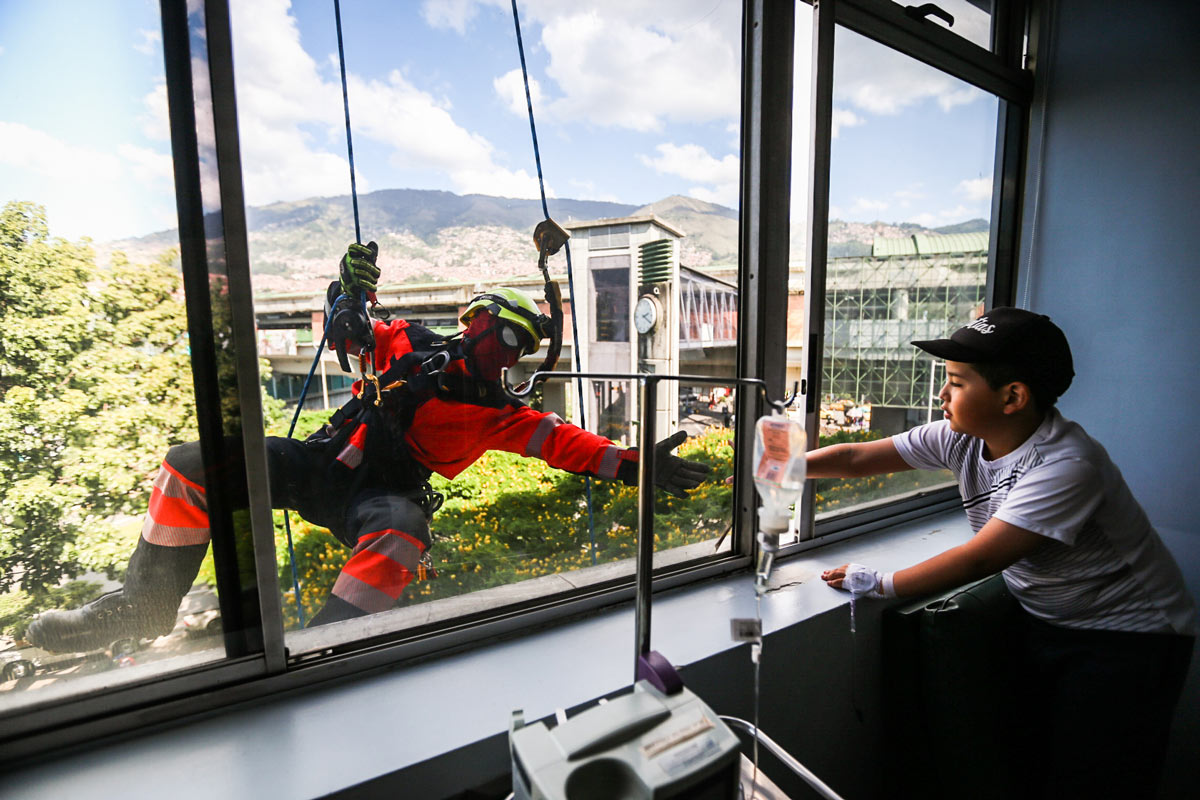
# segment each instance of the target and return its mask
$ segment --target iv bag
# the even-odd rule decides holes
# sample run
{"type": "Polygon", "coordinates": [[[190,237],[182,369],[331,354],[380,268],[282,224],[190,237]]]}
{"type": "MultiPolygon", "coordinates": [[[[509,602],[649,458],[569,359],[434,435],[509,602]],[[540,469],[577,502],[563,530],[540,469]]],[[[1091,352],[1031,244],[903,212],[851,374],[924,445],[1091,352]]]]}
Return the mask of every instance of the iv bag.
{"type": "Polygon", "coordinates": [[[790,508],[802,495],[806,473],[806,437],[802,424],[788,417],[779,414],[760,418],[757,423],[753,458],[755,487],[762,501],[761,517],[764,526],[780,531],[786,531],[791,514],[790,508]]]}

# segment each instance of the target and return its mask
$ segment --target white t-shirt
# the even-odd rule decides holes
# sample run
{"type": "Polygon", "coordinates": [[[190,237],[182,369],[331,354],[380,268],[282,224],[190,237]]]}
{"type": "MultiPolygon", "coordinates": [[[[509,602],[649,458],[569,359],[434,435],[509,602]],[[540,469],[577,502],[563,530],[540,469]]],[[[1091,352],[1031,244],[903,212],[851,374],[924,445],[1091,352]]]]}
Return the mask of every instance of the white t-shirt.
{"type": "Polygon", "coordinates": [[[900,455],[911,466],[922,469],[949,469],[956,474],[968,519],[976,533],[993,517],[1047,538],[1041,547],[1003,571],[1006,585],[1027,611],[1039,618],[1065,627],[1195,634],[1196,610],[1180,570],[1105,450],[1078,425],[1052,409],[1036,432],[1013,452],[990,462],[983,457],[984,440],[953,432],[946,421],[934,422],[891,437],[900,455]]]}

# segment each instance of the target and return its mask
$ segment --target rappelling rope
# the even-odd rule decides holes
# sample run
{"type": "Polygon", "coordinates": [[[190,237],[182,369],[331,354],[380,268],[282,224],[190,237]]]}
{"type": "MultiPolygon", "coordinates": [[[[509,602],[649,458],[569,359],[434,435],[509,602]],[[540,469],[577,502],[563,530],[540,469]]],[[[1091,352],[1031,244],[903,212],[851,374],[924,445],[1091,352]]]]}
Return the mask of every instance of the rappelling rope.
{"type": "MultiPolygon", "coordinates": [[[[334,0],[334,9],[344,110],[346,137],[350,177],[352,206],[356,244],[362,242],[356,184],[346,70],[339,0],[334,0]]],[[[294,591],[294,597],[300,628],[305,627],[306,619],[304,612],[288,509],[284,509],[284,523],[294,591]]],[[[305,380],[286,437],[292,437],[305,402],[310,383],[318,365],[327,342],[331,316],[326,321],[324,332],[305,380]]],[[[362,300],[365,310],[366,300],[364,295],[362,300]]],[[[339,297],[334,306],[343,299],[339,297]]]]}
{"type": "MultiPolygon", "coordinates": [[[[541,201],[544,218],[550,219],[548,208],[529,81],[517,4],[516,0],[512,0],[512,9],[520,62],[521,66],[541,201]]],[[[597,563],[592,497],[592,489],[591,476],[585,475],[585,488],[588,512],[588,527],[592,565],[597,563]]],[[[582,372],[576,313],[572,313],[573,355],[576,372],[582,372]]],[[[568,240],[564,245],[567,266],[568,289],[573,305],[576,297],[574,287],[570,245],[568,240]]],[[[583,378],[577,378],[577,394],[579,398],[578,414],[581,428],[586,428],[584,405],[583,378]]]]}
{"type": "Polygon", "coordinates": [[[356,186],[356,179],[353,152],[345,57],[344,52],[339,0],[334,0],[334,6],[341,80],[344,108],[346,136],[350,175],[351,193],[355,231],[356,243],[362,244],[356,186]]]}

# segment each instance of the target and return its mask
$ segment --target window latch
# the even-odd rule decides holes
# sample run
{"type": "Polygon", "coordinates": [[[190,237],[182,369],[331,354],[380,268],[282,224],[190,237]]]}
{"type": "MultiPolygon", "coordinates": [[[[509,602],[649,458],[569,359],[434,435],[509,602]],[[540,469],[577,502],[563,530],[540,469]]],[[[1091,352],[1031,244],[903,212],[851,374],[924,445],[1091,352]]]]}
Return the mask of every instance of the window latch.
{"type": "Polygon", "coordinates": [[[906,6],[903,11],[911,18],[923,21],[927,21],[930,16],[936,17],[942,20],[951,28],[954,23],[954,17],[948,12],[933,3],[926,3],[919,6],[906,6]]]}

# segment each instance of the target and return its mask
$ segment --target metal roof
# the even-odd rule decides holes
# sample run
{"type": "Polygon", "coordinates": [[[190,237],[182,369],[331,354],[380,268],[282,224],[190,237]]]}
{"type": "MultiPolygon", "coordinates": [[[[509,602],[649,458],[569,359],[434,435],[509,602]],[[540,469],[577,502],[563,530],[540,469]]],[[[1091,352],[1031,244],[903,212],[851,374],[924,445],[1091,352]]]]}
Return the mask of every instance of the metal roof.
{"type": "Polygon", "coordinates": [[[681,238],[687,236],[684,232],[672,224],[652,213],[648,214],[621,217],[561,222],[562,227],[568,230],[579,230],[623,224],[628,224],[648,222],[657,226],[681,238]]]}
{"type": "Polygon", "coordinates": [[[938,254],[988,252],[989,232],[975,232],[973,233],[941,234],[916,234],[906,237],[875,237],[873,242],[872,257],[909,256],[938,254]]]}

